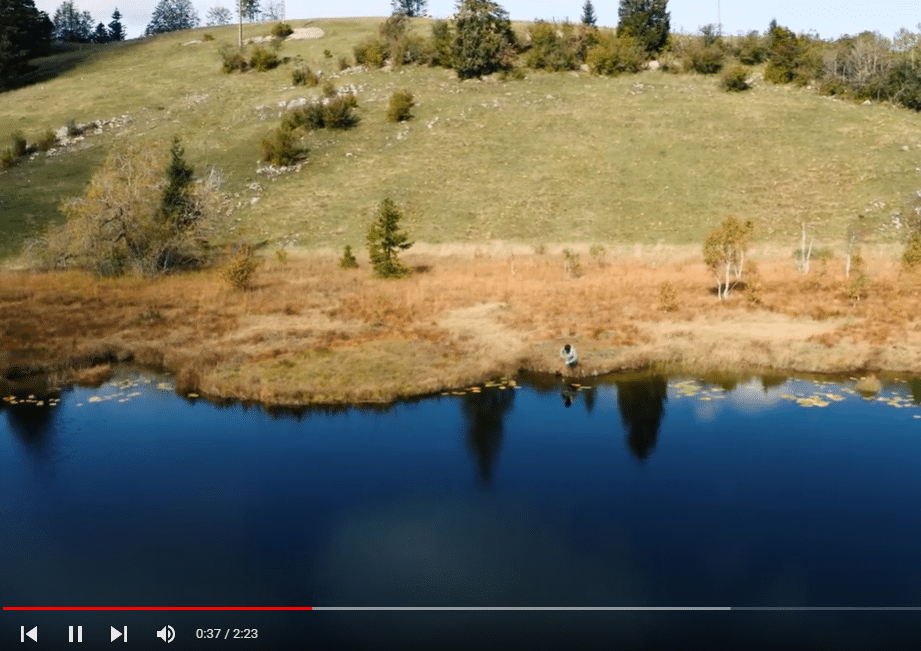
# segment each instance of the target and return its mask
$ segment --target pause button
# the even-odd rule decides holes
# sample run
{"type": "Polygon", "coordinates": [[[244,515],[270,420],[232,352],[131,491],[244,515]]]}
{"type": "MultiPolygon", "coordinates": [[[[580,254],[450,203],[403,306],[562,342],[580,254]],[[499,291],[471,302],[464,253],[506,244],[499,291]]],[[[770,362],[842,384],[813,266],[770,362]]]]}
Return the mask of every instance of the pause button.
{"type": "Polygon", "coordinates": [[[69,637],[68,642],[75,642],[82,643],[82,626],[69,626],[69,637]],[[75,637],[75,627],[76,629],[76,640],[75,637]]]}

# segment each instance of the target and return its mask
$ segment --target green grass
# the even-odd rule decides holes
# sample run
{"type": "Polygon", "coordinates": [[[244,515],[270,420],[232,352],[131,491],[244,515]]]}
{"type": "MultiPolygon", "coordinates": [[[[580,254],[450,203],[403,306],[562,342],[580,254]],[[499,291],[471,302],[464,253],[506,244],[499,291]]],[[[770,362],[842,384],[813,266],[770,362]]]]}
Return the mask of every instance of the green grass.
{"type": "MultiPolygon", "coordinates": [[[[188,159],[200,174],[213,165],[222,170],[239,208],[226,239],[273,240],[340,249],[344,243],[361,244],[377,203],[389,195],[407,215],[405,226],[415,240],[434,243],[475,241],[697,243],[729,213],[756,222],[756,239],[797,245],[801,220],[807,220],[819,246],[841,243],[850,220],[862,213],[873,230],[870,241],[899,242],[903,233],[883,227],[921,188],[921,114],[882,105],[867,107],[820,97],[804,89],[760,83],[744,95],[722,92],[716,78],[651,72],[611,79],[572,73],[529,73],[524,81],[458,81],[451,70],[415,67],[347,74],[333,82],[358,86],[360,124],[349,132],[317,132],[308,136],[309,162],[300,172],[270,181],[256,173],[261,141],[279,122],[278,102],[319,96],[321,90],[290,86],[293,61],[267,73],[222,74],[217,52],[221,42],[236,42],[237,26],[172,33],[136,43],[101,47],[62,67],[59,77],[0,95],[0,143],[18,129],[32,142],[47,128],[128,114],[133,118],[127,132],[87,138],[90,148],[58,158],[39,157],[0,174],[0,256],[12,252],[26,235],[55,219],[61,199],[79,194],[109,148],[128,137],[182,138],[188,159]],[[408,123],[386,121],[387,100],[396,89],[412,91],[417,104],[408,123]],[[263,185],[259,203],[250,204],[252,181],[263,185]],[[211,32],[216,41],[183,46],[211,32]]],[[[286,42],[279,56],[300,57],[314,70],[336,75],[339,55],[353,60],[352,46],[375,30],[382,18],[309,21],[326,32],[322,39],[286,42]]],[[[270,23],[243,26],[245,37],[269,34],[270,23]]],[[[427,34],[427,21],[419,20],[415,28],[427,34]]],[[[292,20],[295,29],[308,21],[292,20]]]]}

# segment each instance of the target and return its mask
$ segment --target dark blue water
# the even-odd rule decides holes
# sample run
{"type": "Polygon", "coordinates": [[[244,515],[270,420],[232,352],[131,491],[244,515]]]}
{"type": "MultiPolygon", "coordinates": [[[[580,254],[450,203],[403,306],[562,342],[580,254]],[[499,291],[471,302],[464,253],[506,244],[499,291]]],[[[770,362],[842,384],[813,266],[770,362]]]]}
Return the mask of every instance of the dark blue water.
{"type": "MultiPolygon", "coordinates": [[[[613,378],[594,387],[569,387],[552,378],[378,408],[273,412],[174,396],[167,379],[127,375],[101,388],[65,390],[56,405],[41,395],[0,402],[0,582],[4,606],[552,606],[921,607],[921,413],[918,383],[892,382],[870,400],[853,392],[853,383],[819,384],[803,380],[748,381],[720,386],[688,378],[613,378]]],[[[729,627],[743,635],[788,629],[866,648],[876,633],[856,638],[841,623],[861,621],[862,613],[825,613],[821,622],[788,612],[737,615],[729,627]]],[[[642,640],[665,640],[662,621],[621,614],[620,619],[584,620],[595,627],[613,623],[642,640]]],[[[309,614],[328,625],[310,633],[329,636],[352,625],[347,614],[309,614]]],[[[425,619],[437,634],[451,632],[469,613],[445,620],[425,619]]],[[[283,620],[261,620],[277,634],[302,625],[290,614],[283,620]]],[[[358,614],[378,626],[397,626],[400,614],[358,614]]],[[[901,628],[917,626],[921,611],[902,611],[901,628]]],[[[508,635],[515,632],[495,613],[482,615],[508,635]]],[[[18,644],[20,621],[4,620],[18,644]]],[[[700,614],[689,625],[711,623],[700,614]]]]}

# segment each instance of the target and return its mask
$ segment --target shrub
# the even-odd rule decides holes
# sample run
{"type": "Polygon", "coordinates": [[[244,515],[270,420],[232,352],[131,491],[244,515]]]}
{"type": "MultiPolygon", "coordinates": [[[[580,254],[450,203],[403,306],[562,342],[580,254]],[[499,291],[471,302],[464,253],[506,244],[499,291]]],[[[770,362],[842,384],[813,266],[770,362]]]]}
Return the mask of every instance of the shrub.
{"type": "Polygon", "coordinates": [[[325,59],[331,59],[333,55],[329,49],[324,49],[323,54],[325,59]]]}
{"type": "Polygon", "coordinates": [[[689,72],[695,72],[699,74],[714,74],[719,73],[722,69],[724,64],[725,54],[721,46],[717,43],[708,45],[698,41],[690,46],[685,52],[684,63],[685,70],[689,72]]]}
{"type": "Polygon", "coordinates": [[[660,284],[658,296],[658,309],[661,311],[670,312],[678,310],[677,293],[675,286],[669,281],[665,281],[660,284]]]}
{"type": "Polygon", "coordinates": [[[251,247],[243,247],[221,271],[221,277],[233,288],[237,290],[246,290],[250,288],[253,276],[258,266],[257,262],[253,257],[251,247]]]}
{"type": "Polygon", "coordinates": [[[55,132],[50,129],[46,129],[44,133],[38,140],[36,144],[38,151],[46,152],[57,144],[58,140],[55,132]]]}
{"type": "Polygon", "coordinates": [[[346,245],[342,256],[339,261],[339,265],[341,268],[348,269],[358,268],[358,262],[351,250],[350,245],[346,245]]]}
{"type": "Polygon", "coordinates": [[[357,101],[353,94],[349,93],[324,100],[317,100],[306,105],[290,110],[282,119],[281,130],[292,131],[298,128],[313,130],[325,128],[340,129],[346,129],[355,126],[360,119],[352,112],[357,106],[357,101]]]}
{"type": "Polygon", "coordinates": [[[757,31],[752,31],[742,38],[739,44],[736,55],[742,64],[751,66],[760,64],[767,60],[769,52],[766,44],[757,31]]]}
{"type": "Polygon", "coordinates": [[[527,75],[525,68],[516,66],[500,72],[498,77],[500,81],[508,81],[512,80],[519,81],[526,79],[527,75]]]}
{"type": "Polygon", "coordinates": [[[322,89],[322,93],[324,97],[329,98],[333,98],[337,96],[338,92],[335,86],[331,80],[327,80],[323,85],[322,89]]]}
{"type": "Polygon", "coordinates": [[[314,87],[319,85],[319,76],[308,66],[297,66],[292,72],[292,81],[293,85],[304,85],[308,87],[314,87]]]}
{"type": "Polygon", "coordinates": [[[27,142],[24,136],[21,132],[18,131],[13,133],[11,137],[13,145],[11,149],[13,156],[18,158],[26,155],[27,151],[27,142]]]}
{"type": "Polygon", "coordinates": [[[431,39],[433,51],[433,55],[430,64],[447,68],[452,68],[453,48],[453,37],[450,24],[447,20],[437,20],[432,23],[432,34],[431,39]]]}
{"type": "Polygon", "coordinates": [[[284,39],[291,35],[294,31],[290,24],[283,22],[279,22],[274,25],[271,30],[271,35],[276,38],[284,39]]]}
{"type": "Polygon", "coordinates": [[[386,198],[379,205],[377,209],[377,219],[370,227],[366,238],[368,246],[369,256],[376,276],[387,278],[398,278],[408,274],[409,270],[398,261],[397,256],[399,251],[409,249],[412,245],[406,233],[399,231],[399,223],[403,216],[390,199],[386,198]]]}
{"type": "Polygon", "coordinates": [[[529,28],[530,46],[525,56],[525,63],[527,67],[552,71],[572,70],[578,68],[580,61],[578,46],[572,27],[568,23],[561,26],[543,21],[537,21],[529,28]]]}
{"type": "Polygon", "coordinates": [[[345,56],[340,56],[338,60],[338,67],[340,72],[348,69],[351,67],[348,60],[345,56]]]}
{"type": "Polygon", "coordinates": [[[632,37],[618,37],[609,33],[599,38],[599,43],[587,51],[586,62],[593,73],[603,75],[614,75],[639,72],[645,62],[645,52],[632,37]]]}
{"type": "Polygon", "coordinates": [[[83,128],[79,127],[76,123],[74,119],[69,119],[66,124],[66,130],[67,136],[72,138],[79,136],[83,134],[83,128]]]}
{"type": "Polygon", "coordinates": [[[368,37],[354,46],[353,51],[357,65],[365,65],[371,68],[379,68],[384,66],[387,56],[387,50],[386,43],[377,37],[368,37]]]}
{"type": "Polygon", "coordinates": [[[303,159],[307,152],[299,143],[298,139],[294,132],[287,128],[281,127],[276,129],[266,138],[262,140],[262,161],[283,167],[292,165],[303,159]]]}
{"type": "Polygon", "coordinates": [[[286,265],[288,258],[288,254],[286,250],[280,248],[275,251],[275,255],[277,262],[281,265],[286,265]]]}
{"type": "Polygon", "coordinates": [[[241,50],[232,45],[225,43],[219,48],[218,52],[222,62],[222,71],[229,74],[236,71],[245,72],[249,66],[249,61],[246,59],[241,50]]]}
{"type": "Polygon", "coordinates": [[[202,40],[206,42],[215,40],[213,35],[209,33],[205,33],[202,40]]]}
{"type": "Polygon", "coordinates": [[[281,62],[275,53],[258,46],[253,52],[249,61],[249,66],[260,72],[265,72],[278,66],[281,62]]]}
{"type": "Polygon", "coordinates": [[[9,148],[6,149],[0,152],[0,169],[10,169],[15,165],[17,161],[17,157],[13,153],[13,151],[9,148]]]}
{"type": "Polygon", "coordinates": [[[917,270],[921,264],[921,232],[914,231],[911,235],[908,243],[902,257],[902,267],[905,272],[911,273],[917,270]]]}
{"type": "Polygon", "coordinates": [[[751,87],[747,80],[750,73],[749,69],[743,66],[737,65],[730,69],[722,76],[721,83],[721,87],[728,92],[731,91],[739,92],[751,89],[751,87]]]}
{"type": "Polygon", "coordinates": [[[579,254],[568,248],[564,248],[562,252],[564,257],[564,269],[568,275],[574,278],[581,276],[581,266],[579,254]]]}
{"type": "Polygon", "coordinates": [[[397,91],[392,94],[389,101],[389,105],[387,113],[387,120],[391,122],[398,122],[410,119],[411,115],[411,110],[414,105],[414,99],[412,93],[405,91],[397,91]]]}
{"type": "Polygon", "coordinates": [[[605,256],[607,252],[605,247],[599,244],[595,244],[590,247],[589,253],[594,259],[596,263],[600,268],[606,266],[605,256]]]}

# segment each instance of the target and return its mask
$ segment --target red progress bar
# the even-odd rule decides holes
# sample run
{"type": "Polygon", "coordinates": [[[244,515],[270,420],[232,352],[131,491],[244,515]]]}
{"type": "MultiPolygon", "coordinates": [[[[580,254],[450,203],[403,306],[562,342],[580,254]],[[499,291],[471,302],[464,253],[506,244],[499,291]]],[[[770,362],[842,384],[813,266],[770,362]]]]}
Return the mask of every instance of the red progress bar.
{"type": "Polygon", "coordinates": [[[297,611],[312,610],[312,607],[2,607],[3,611],[297,611]]]}

